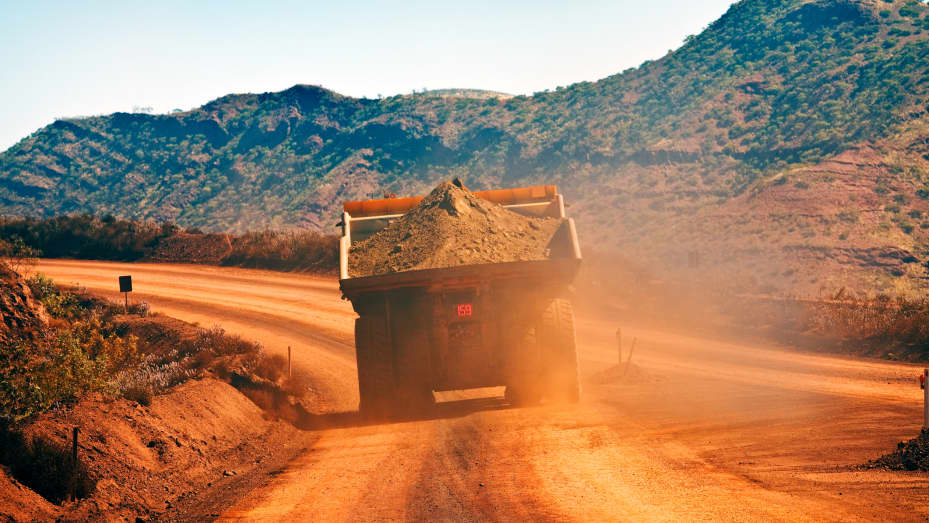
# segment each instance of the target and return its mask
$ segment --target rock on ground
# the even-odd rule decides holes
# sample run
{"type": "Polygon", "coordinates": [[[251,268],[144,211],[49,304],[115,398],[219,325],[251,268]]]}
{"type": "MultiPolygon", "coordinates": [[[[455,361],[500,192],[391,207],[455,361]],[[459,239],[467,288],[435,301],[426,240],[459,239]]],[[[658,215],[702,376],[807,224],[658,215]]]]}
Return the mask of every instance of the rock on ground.
{"type": "Polygon", "coordinates": [[[865,467],[872,468],[883,468],[891,470],[925,471],[929,471],[929,429],[922,429],[918,436],[906,442],[899,442],[896,450],[868,463],[865,467]]]}

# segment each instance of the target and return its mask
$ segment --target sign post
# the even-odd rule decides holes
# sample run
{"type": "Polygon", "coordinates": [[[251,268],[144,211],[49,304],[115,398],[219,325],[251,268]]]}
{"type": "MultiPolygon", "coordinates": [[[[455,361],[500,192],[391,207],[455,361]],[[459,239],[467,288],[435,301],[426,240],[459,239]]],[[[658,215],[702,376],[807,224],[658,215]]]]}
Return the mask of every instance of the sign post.
{"type": "Polygon", "coordinates": [[[125,295],[125,313],[128,314],[128,293],[132,291],[132,280],[130,275],[123,276],[119,276],[119,280],[120,292],[123,292],[125,295]]]}

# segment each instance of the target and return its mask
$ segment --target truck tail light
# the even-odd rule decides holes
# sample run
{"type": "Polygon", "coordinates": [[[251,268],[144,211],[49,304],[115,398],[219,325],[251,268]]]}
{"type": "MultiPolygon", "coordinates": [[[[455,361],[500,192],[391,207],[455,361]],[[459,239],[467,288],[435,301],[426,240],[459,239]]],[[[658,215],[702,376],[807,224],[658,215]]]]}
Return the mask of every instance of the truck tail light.
{"type": "Polygon", "coordinates": [[[469,303],[457,304],[457,314],[459,318],[466,317],[471,317],[473,311],[472,304],[469,303]]]}

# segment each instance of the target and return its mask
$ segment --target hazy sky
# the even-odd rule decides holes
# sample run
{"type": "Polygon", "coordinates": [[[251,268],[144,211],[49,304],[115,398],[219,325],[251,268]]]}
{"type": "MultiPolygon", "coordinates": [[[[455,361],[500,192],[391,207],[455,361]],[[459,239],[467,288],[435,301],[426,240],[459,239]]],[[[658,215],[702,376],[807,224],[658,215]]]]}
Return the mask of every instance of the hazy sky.
{"type": "Polygon", "coordinates": [[[150,105],[157,112],[191,108],[228,93],[279,91],[298,83],[321,85],[347,95],[373,97],[441,87],[476,88],[524,94],[585,80],[596,80],[661,56],[723,14],[732,0],[594,1],[515,1],[295,2],[119,1],[104,2],[0,0],[0,151],[58,117],[112,113],[150,105]]]}

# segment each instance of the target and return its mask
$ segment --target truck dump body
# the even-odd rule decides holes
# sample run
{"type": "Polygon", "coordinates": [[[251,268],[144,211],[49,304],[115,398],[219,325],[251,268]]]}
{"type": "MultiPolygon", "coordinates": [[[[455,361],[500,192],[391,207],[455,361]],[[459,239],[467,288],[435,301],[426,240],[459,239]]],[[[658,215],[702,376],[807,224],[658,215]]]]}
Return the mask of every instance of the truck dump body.
{"type": "MultiPolygon", "coordinates": [[[[560,221],[548,222],[556,226],[544,252],[546,258],[408,270],[352,277],[351,248],[378,233],[407,212],[420,212],[424,197],[384,199],[345,203],[342,223],[343,233],[340,245],[340,288],[360,316],[356,322],[356,347],[362,410],[389,410],[391,406],[430,403],[434,391],[503,385],[507,386],[507,395],[513,402],[532,401],[548,395],[542,382],[568,381],[561,392],[571,400],[577,397],[576,357],[574,345],[573,315],[563,295],[578,270],[581,256],[573,220],[565,218],[563,199],[553,185],[472,193],[482,199],[526,217],[548,217],[560,221]],[[559,367],[569,369],[569,377],[556,378],[554,359],[559,367]]],[[[501,212],[471,199],[471,205],[485,215],[501,212]]],[[[502,237],[490,237],[490,241],[508,241],[502,237]]]]}

